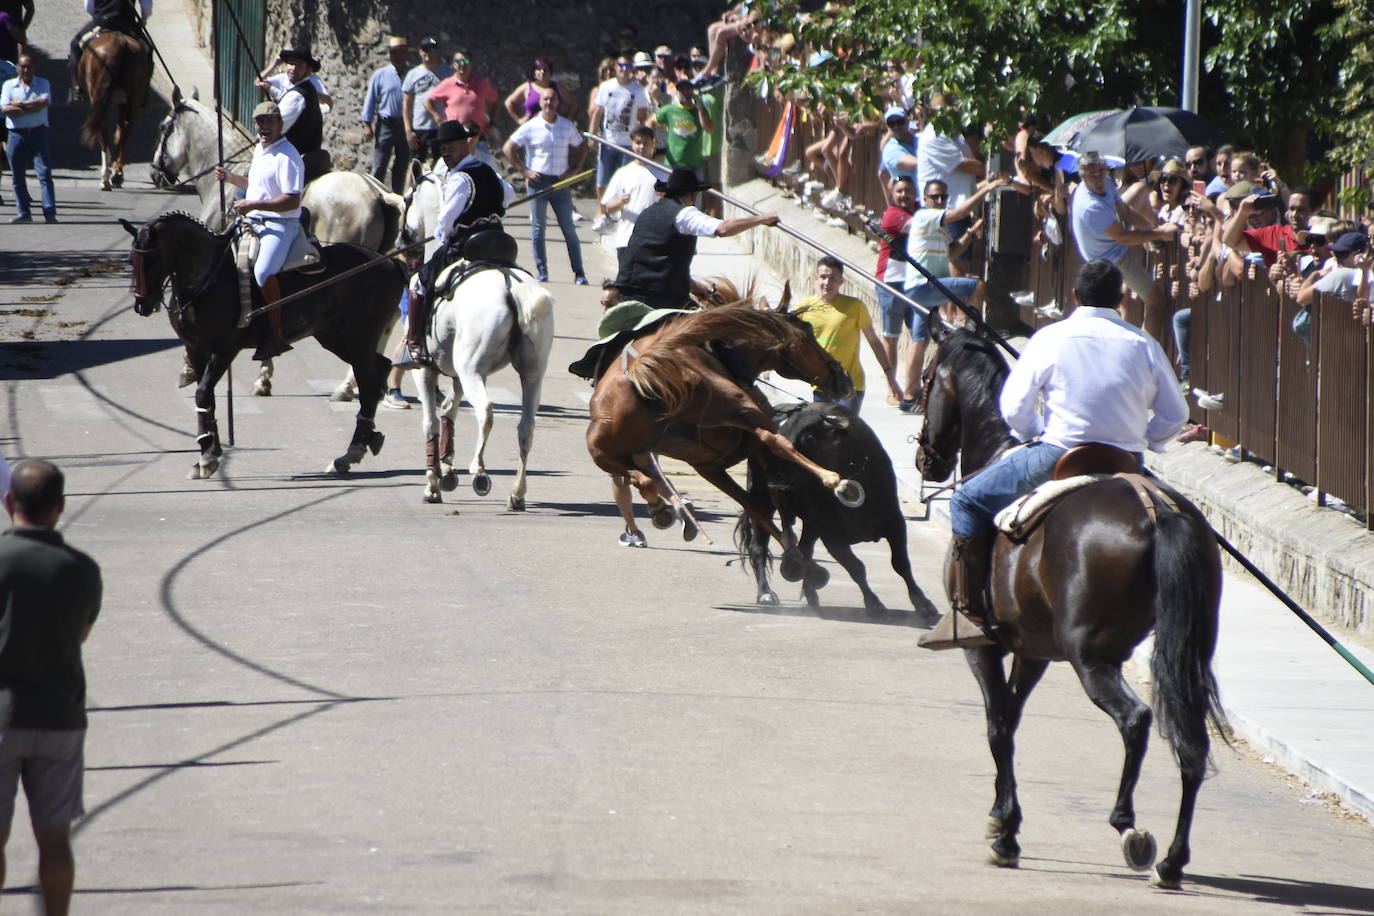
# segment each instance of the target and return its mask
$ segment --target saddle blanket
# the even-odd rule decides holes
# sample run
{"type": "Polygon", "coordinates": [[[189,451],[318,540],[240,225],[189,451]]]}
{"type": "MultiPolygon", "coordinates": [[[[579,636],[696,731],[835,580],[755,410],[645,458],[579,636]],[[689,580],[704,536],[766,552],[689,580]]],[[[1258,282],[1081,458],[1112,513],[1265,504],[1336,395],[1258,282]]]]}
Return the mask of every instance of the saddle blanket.
{"type": "Polygon", "coordinates": [[[1161,489],[1157,481],[1138,474],[1112,474],[1103,473],[1078,475],[1059,480],[1048,481],[1014,502],[998,513],[994,520],[995,527],[1015,540],[1020,541],[1028,537],[1060,499],[1077,489],[1111,478],[1119,478],[1130,484],[1140,501],[1143,509],[1153,523],[1156,519],[1156,499],[1172,512],[1181,512],[1177,503],[1169,493],[1161,489]]]}

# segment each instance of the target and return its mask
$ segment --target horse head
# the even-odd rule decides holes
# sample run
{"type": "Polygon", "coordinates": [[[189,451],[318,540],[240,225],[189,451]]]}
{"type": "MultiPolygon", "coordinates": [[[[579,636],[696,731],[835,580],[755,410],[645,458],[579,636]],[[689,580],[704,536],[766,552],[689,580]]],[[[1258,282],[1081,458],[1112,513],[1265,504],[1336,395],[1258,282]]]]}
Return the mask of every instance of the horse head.
{"type": "Polygon", "coordinates": [[[178,87],[174,87],[171,109],[159,125],[159,139],[151,163],[152,180],[155,187],[163,190],[174,188],[178,182],[178,176],[189,160],[188,137],[182,128],[183,116],[195,113],[195,109],[185,103],[178,87]]]}
{"type": "Polygon", "coordinates": [[[931,322],[932,336],[938,345],[935,357],[923,371],[920,410],[924,418],[917,440],[916,467],[931,481],[948,479],[962,452],[962,468],[967,473],[981,468],[1012,441],[1008,428],[1000,413],[998,397],[1008,371],[1007,364],[993,344],[984,337],[963,327],[948,329],[938,322],[931,322]]]}
{"type": "Polygon", "coordinates": [[[130,256],[132,272],[131,291],[134,297],[134,310],[139,316],[147,317],[162,307],[163,291],[163,277],[162,254],[155,236],[154,221],[140,227],[122,218],[118,221],[133,238],[130,256]]]}
{"type": "Polygon", "coordinates": [[[917,437],[915,464],[925,480],[942,481],[950,477],[958,455],[960,438],[960,417],[957,392],[952,373],[941,369],[940,351],[922,372],[919,412],[923,414],[923,422],[917,437]]]}

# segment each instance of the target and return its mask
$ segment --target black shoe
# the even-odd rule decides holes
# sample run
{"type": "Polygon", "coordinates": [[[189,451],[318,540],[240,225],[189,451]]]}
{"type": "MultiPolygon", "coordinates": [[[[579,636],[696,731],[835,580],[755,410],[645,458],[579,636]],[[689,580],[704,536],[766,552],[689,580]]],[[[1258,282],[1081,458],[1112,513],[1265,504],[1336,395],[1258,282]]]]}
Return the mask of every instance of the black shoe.
{"type": "Polygon", "coordinates": [[[46,223],[52,224],[59,223],[55,212],[44,212],[44,219],[46,223]]]}

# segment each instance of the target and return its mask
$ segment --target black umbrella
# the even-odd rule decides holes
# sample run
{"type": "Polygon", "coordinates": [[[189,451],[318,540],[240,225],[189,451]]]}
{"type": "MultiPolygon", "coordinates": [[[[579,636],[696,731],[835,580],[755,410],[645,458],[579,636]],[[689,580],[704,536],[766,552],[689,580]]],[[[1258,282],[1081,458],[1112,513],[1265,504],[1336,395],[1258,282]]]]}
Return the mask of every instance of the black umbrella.
{"type": "Polygon", "coordinates": [[[1195,146],[1214,146],[1223,140],[1222,134],[1193,112],[1174,108],[1131,108],[1103,118],[1079,135],[1071,145],[1079,152],[1095,150],[1106,156],[1116,157],[1131,163],[1154,157],[1182,158],[1188,148],[1195,146]]]}

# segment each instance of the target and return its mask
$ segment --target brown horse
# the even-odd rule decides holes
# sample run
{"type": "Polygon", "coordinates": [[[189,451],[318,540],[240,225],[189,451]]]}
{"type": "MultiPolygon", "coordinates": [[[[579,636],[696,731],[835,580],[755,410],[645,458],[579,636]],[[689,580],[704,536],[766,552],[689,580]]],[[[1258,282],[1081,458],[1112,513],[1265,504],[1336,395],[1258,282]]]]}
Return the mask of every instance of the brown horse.
{"type": "MultiPolygon", "coordinates": [[[[1152,512],[1127,480],[1109,477],[1069,493],[1024,541],[998,535],[991,564],[990,593],[1000,644],[965,650],[983,693],[989,742],[996,766],[996,796],[988,826],[993,864],[1014,868],[1021,852],[1016,838],[1022,821],[1013,766],[1013,739],[1026,700],[1051,661],[1069,661],[1092,702],[1114,719],[1125,745],[1125,760],[1110,824],[1118,830],[1127,865],[1143,872],[1154,862],[1155,842],[1148,832],[1136,830],[1133,794],[1148,742],[1152,713],[1124,681],[1121,666],[1153,628],[1155,640],[1151,668],[1155,720],[1175,753],[1183,782],[1175,836],[1151,883],[1177,889],[1190,855],[1188,841],[1197,795],[1208,760],[1208,721],[1226,738],[1211,662],[1216,640],[1221,578],[1219,547],[1205,518],[1184,496],[1161,486],[1171,502],[1152,498],[1152,512]],[[1013,657],[1009,676],[1003,665],[1007,654],[1013,657]]],[[[968,330],[942,331],[934,325],[939,352],[924,374],[926,409],[915,463],[928,480],[947,479],[959,454],[965,476],[987,465],[1013,441],[996,405],[1008,369],[996,347],[968,330]]]]}
{"type": "Polygon", "coordinates": [[[140,39],[120,32],[106,31],[97,36],[86,45],[78,65],[77,75],[92,104],[82,127],[82,139],[88,146],[100,149],[102,161],[102,191],[122,187],[125,153],[135,110],[144,106],[153,69],[151,51],[140,39]],[[117,114],[112,145],[108,123],[109,113],[113,105],[117,114]]]}
{"type": "Polygon", "coordinates": [[[789,440],[777,433],[772,408],[753,384],[758,375],[769,370],[817,385],[838,401],[850,395],[853,385],[844,370],[815,342],[809,325],[784,311],[757,310],[747,305],[728,305],[682,316],[654,333],[632,342],[597,382],[589,406],[588,450],[596,464],[611,475],[628,476],[655,513],[664,511],[658,488],[671,492],[648,455],[654,451],[689,463],[703,478],[740,504],[754,521],[779,541],[799,578],[805,567],[796,551],[795,537],[786,537],[772,522],[772,506],[757,506],[726,471],[753,452],[797,463],[843,499],[861,499],[848,482],[800,454],[789,440]]]}

